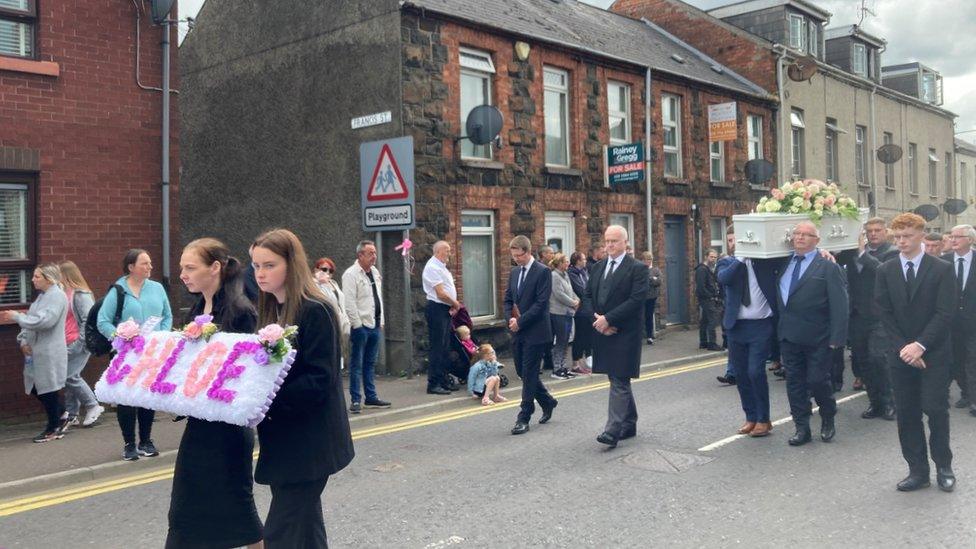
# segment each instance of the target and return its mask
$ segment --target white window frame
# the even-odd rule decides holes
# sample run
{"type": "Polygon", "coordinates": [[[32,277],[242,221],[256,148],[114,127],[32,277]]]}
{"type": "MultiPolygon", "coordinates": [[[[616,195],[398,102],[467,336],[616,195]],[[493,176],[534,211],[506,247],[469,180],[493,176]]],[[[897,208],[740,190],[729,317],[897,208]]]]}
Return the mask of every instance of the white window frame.
{"type": "Polygon", "coordinates": [[[630,243],[633,247],[636,238],[634,231],[634,215],[631,213],[613,212],[609,214],[609,219],[610,225],[618,225],[622,226],[627,230],[630,243]]]}
{"type": "Polygon", "coordinates": [[[959,173],[958,190],[960,199],[968,201],[969,197],[968,194],[968,174],[967,170],[968,166],[966,162],[959,162],[959,173]]]}
{"type": "MultiPolygon", "coordinates": [[[[570,152],[571,151],[570,95],[569,91],[570,83],[568,71],[549,66],[543,66],[543,79],[544,89],[543,106],[544,116],[546,115],[545,100],[545,96],[547,92],[553,92],[563,95],[565,99],[562,103],[560,115],[565,139],[565,148],[564,152],[566,159],[565,163],[561,163],[553,161],[548,157],[548,145],[543,152],[546,156],[545,161],[546,166],[563,167],[569,167],[572,161],[570,152]],[[546,75],[547,73],[555,75],[560,75],[563,79],[564,85],[560,86],[547,82],[546,75]]],[[[548,132],[545,137],[548,139],[548,132]]]]}
{"type": "Polygon", "coordinates": [[[808,39],[807,30],[807,23],[805,18],[801,15],[789,14],[789,37],[790,47],[804,53],[807,51],[806,43],[808,39]],[[798,27],[796,30],[794,26],[798,21],[798,27]]]}
{"type": "Polygon", "coordinates": [[[957,198],[956,191],[952,174],[952,152],[945,152],[945,161],[944,176],[946,191],[946,198],[957,198]]]}
{"type": "Polygon", "coordinates": [[[763,117],[760,115],[749,115],[747,119],[748,156],[748,160],[760,159],[764,158],[763,145],[763,117]]]}
{"type": "Polygon", "coordinates": [[[727,243],[726,239],[727,219],[723,217],[710,217],[710,248],[714,249],[719,252],[720,255],[727,253],[727,243]]]}
{"type": "Polygon", "coordinates": [[[867,47],[863,44],[855,43],[852,46],[851,73],[864,77],[867,77],[868,65],[867,47]]]}
{"type": "Polygon", "coordinates": [[[929,188],[930,198],[938,198],[937,173],[937,167],[938,159],[936,149],[930,147],[928,157],[928,168],[929,188]]]}
{"type": "MultiPolygon", "coordinates": [[[[884,164],[884,177],[885,181],[884,184],[886,189],[895,189],[894,174],[894,163],[889,164],[884,164]]],[[[893,144],[893,134],[889,132],[883,132],[883,145],[893,144]]]]}
{"type": "MultiPolygon", "coordinates": [[[[461,68],[459,78],[459,101],[460,127],[464,125],[469,111],[465,113],[460,101],[464,89],[460,84],[460,79],[466,76],[481,79],[484,83],[485,96],[482,104],[491,105],[493,92],[493,76],[496,72],[490,53],[463,47],[459,49],[459,64],[461,68]]],[[[469,140],[462,140],[460,147],[462,159],[489,160],[493,159],[493,148],[491,144],[475,145],[469,140]],[[477,153],[483,151],[482,155],[477,153]]]]}
{"type": "Polygon", "coordinates": [[[807,21],[807,47],[806,49],[809,54],[814,57],[818,57],[820,41],[819,38],[819,31],[820,27],[811,20],[807,21]]]}
{"type": "Polygon", "coordinates": [[[803,112],[795,109],[791,111],[791,174],[793,178],[802,178],[805,174],[804,150],[805,142],[805,124],[803,118],[803,112]]]}
{"type": "Polygon", "coordinates": [[[855,126],[855,178],[858,185],[867,185],[866,140],[867,128],[864,126],[855,126]]]}
{"type": "Polygon", "coordinates": [[[724,183],[725,179],[724,142],[720,141],[714,141],[709,143],[709,172],[711,183],[724,183]],[[717,168],[718,176],[716,179],[716,169],[717,168]]]}
{"type": "Polygon", "coordinates": [[[909,193],[916,196],[919,194],[918,181],[917,145],[914,143],[909,143],[908,152],[909,185],[909,193]]]}
{"type": "MultiPolygon", "coordinates": [[[[463,241],[465,236],[488,236],[490,240],[490,251],[488,259],[492,264],[484,266],[490,273],[491,286],[490,291],[491,314],[472,316],[472,321],[493,319],[498,317],[497,267],[496,258],[497,246],[495,230],[495,212],[490,210],[462,210],[460,214],[462,219],[465,216],[487,216],[489,220],[489,227],[465,227],[462,221],[461,226],[462,254],[463,254],[463,241]]],[[[469,290],[467,285],[462,285],[463,290],[466,294],[469,290]]],[[[457,259],[463,266],[463,256],[457,259]]],[[[462,267],[462,278],[464,273],[462,267]]]]}
{"type": "Polygon", "coordinates": [[[608,120],[608,131],[609,141],[611,145],[617,145],[630,143],[632,137],[631,118],[631,89],[630,85],[625,83],[611,80],[607,84],[608,120]],[[610,88],[617,87],[619,92],[624,99],[624,105],[625,111],[619,111],[614,109],[615,105],[610,105],[610,88]],[[615,119],[622,119],[625,135],[623,139],[613,137],[610,133],[611,123],[615,119]]]}
{"type": "Polygon", "coordinates": [[[825,149],[826,171],[825,177],[827,182],[838,182],[838,149],[839,151],[838,142],[839,132],[832,128],[836,127],[836,122],[831,122],[832,119],[828,119],[825,132],[825,149]]]}
{"type": "Polygon", "coordinates": [[[681,178],[683,173],[682,143],[681,134],[682,128],[681,97],[673,94],[662,94],[661,98],[662,104],[662,142],[664,154],[663,168],[665,177],[677,178],[681,178]],[[675,138],[675,144],[670,146],[665,143],[663,138],[665,130],[670,128],[674,132],[675,138]],[[667,159],[669,155],[675,157],[675,170],[668,172],[667,159]],[[668,115],[669,109],[673,119],[669,120],[668,115]]]}

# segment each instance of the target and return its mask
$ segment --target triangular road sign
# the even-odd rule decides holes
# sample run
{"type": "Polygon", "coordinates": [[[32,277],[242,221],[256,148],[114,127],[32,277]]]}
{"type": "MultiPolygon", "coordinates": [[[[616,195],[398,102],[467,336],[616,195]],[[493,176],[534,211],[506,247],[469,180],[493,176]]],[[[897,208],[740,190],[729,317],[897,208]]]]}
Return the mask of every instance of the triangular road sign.
{"type": "Polygon", "coordinates": [[[369,185],[366,198],[371,202],[409,198],[409,193],[405,182],[390,148],[388,144],[384,144],[381,151],[369,185]]]}

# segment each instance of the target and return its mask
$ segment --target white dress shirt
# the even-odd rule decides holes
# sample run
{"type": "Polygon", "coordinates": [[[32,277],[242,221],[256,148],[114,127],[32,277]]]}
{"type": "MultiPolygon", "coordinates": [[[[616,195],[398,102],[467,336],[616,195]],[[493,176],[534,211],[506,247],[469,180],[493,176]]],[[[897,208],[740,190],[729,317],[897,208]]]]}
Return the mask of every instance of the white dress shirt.
{"type": "Polygon", "coordinates": [[[750,306],[741,305],[736,319],[747,320],[755,320],[768,318],[772,316],[772,310],[765,296],[760,287],[750,258],[740,258],[736,257],[735,259],[743,263],[748,273],[748,279],[749,285],[748,290],[750,294],[750,306]]]}
{"type": "Polygon", "coordinates": [[[454,280],[453,275],[444,263],[432,255],[425,266],[422,275],[422,282],[425,293],[428,300],[445,305],[451,306],[451,303],[446,303],[439,298],[436,291],[436,286],[443,286],[443,290],[454,300],[457,301],[457,292],[454,280]]]}
{"type": "Polygon", "coordinates": [[[903,275],[907,283],[907,275],[908,269],[907,264],[910,260],[912,262],[916,277],[917,278],[919,270],[921,260],[925,254],[924,248],[913,258],[908,258],[903,255],[905,254],[899,254],[899,259],[900,259],[903,275]]]}
{"type": "Polygon", "coordinates": [[[954,253],[953,260],[953,275],[958,277],[958,268],[959,260],[963,259],[963,272],[962,289],[965,290],[965,286],[968,279],[974,253],[971,248],[965,255],[960,256],[958,253],[954,253]]]}
{"type": "Polygon", "coordinates": [[[613,265],[613,269],[614,271],[619,268],[623,258],[624,258],[625,252],[615,257],[610,257],[608,260],[607,265],[602,278],[607,278],[610,274],[611,262],[615,262],[613,265]]]}

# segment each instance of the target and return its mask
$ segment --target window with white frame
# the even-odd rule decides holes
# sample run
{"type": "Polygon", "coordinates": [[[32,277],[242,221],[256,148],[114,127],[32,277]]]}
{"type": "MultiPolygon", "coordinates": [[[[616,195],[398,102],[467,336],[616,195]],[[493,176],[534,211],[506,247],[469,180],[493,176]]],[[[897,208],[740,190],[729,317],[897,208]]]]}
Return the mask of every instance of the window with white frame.
{"type": "Polygon", "coordinates": [[[938,191],[936,178],[937,176],[937,166],[938,158],[935,149],[929,149],[928,156],[928,169],[929,187],[930,197],[934,198],[938,197],[938,191]]]}
{"type": "Polygon", "coordinates": [[[631,122],[630,85],[611,81],[608,85],[608,122],[610,143],[615,145],[629,143],[631,139],[631,122]]]}
{"type": "Polygon", "coordinates": [[[803,178],[805,165],[804,160],[804,155],[805,125],[802,111],[795,109],[791,111],[791,150],[792,154],[791,161],[791,174],[793,178],[803,178]]]}
{"type": "Polygon", "coordinates": [[[680,178],[682,174],[681,129],[681,100],[679,96],[668,94],[662,94],[662,116],[664,163],[664,176],[669,177],[680,178]]]}
{"type": "Polygon", "coordinates": [[[32,176],[4,176],[0,173],[0,306],[25,305],[29,303],[33,290],[30,282],[35,262],[33,251],[32,224],[33,213],[36,209],[32,189],[37,184],[32,176]]]}
{"type": "Polygon", "coordinates": [[[919,194],[918,181],[917,147],[916,143],[909,143],[908,152],[909,187],[909,192],[915,195],[919,194]]]}
{"type": "Polygon", "coordinates": [[[867,50],[865,44],[853,44],[853,49],[851,67],[851,72],[862,77],[867,77],[868,65],[867,50]]]}
{"type": "MultiPolygon", "coordinates": [[[[465,48],[461,48],[459,55],[460,67],[460,126],[464,125],[470,112],[478,106],[491,104],[492,88],[492,78],[496,71],[489,53],[465,48]]],[[[465,138],[461,143],[461,157],[469,158],[492,159],[492,150],[490,144],[477,145],[465,138]]]]}
{"type": "Polygon", "coordinates": [[[789,15],[790,23],[790,47],[801,52],[806,52],[807,48],[807,42],[808,38],[806,22],[805,18],[799,15],[789,15]]]}
{"type": "Polygon", "coordinates": [[[812,20],[808,22],[808,38],[807,49],[810,56],[819,57],[818,53],[820,44],[819,25],[812,20]]]}
{"type": "Polygon", "coordinates": [[[836,120],[828,118],[827,120],[825,137],[826,136],[825,150],[826,164],[826,177],[827,181],[834,182],[838,181],[838,168],[837,164],[838,158],[838,150],[837,145],[838,137],[838,133],[835,128],[837,127],[836,120]]]}
{"type": "Polygon", "coordinates": [[[866,169],[867,169],[866,146],[865,142],[867,129],[863,126],[855,126],[855,168],[856,182],[860,185],[867,185],[867,180],[866,169]]]}
{"type": "Polygon", "coordinates": [[[720,183],[725,181],[724,158],[724,143],[720,141],[710,142],[710,181],[720,183]]]}
{"type": "Polygon", "coordinates": [[[569,125],[569,75],[566,71],[549,67],[544,67],[544,100],[546,165],[569,167],[570,146],[569,125]]]}
{"type": "MultiPolygon", "coordinates": [[[[889,164],[884,164],[884,184],[886,189],[894,189],[894,162],[889,164]]],[[[889,145],[893,144],[893,134],[889,132],[884,132],[883,137],[883,145],[889,145]]]]}
{"type": "Polygon", "coordinates": [[[758,115],[749,115],[747,119],[748,147],[748,160],[762,159],[764,157],[763,152],[763,117],[758,115]]]}
{"type": "Polygon", "coordinates": [[[0,0],[0,55],[27,58],[36,58],[35,44],[36,42],[35,35],[37,24],[37,0],[0,0]]]}
{"type": "Polygon", "coordinates": [[[633,214],[627,213],[610,213],[609,218],[610,225],[618,225],[624,227],[628,233],[629,241],[632,246],[636,239],[636,235],[634,233],[634,218],[633,214]]]}
{"type": "Polygon", "coordinates": [[[710,247],[715,250],[721,255],[727,253],[726,241],[725,237],[726,229],[726,219],[721,217],[712,217],[710,220],[710,247]]]}
{"type": "Polygon", "coordinates": [[[948,152],[945,155],[944,178],[946,190],[946,198],[955,198],[954,181],[952,177],[952,154],[948,152]]]}
{"type": "Polygon", "coordinates": [[[968,200],[968,179],[967,164],[964,162],[960,162],[959,169],[959,198],[963,200],[968,200]]]}
{"type": "Polygon", "coordinates": [[[492,318],[496,316],[496,266],[494,213],[490,211],[461,211],[461,264],[463,283],[464,303],[471,317],[476,318],[492,318]]]}

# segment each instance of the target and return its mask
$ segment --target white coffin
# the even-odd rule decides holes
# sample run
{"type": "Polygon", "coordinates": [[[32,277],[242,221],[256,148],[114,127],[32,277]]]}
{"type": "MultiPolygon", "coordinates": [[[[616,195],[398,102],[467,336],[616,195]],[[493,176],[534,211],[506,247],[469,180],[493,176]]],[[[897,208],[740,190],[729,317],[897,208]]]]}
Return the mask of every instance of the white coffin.
{"type": "MultiPolygon", "coordinates": [[[[792,231],[798,222],[811,220],[806,214],[751,213],[733,216],[736,240],[736,257],[761,258],[785,257],[793,253],[791,240],[792,231]]],[[[837,216],[825,216],[819,226],[820,238],[819,248],[831,251],[837,251],[858,248],[858,236],[862,230],[863,223],[868,219],[869,209],[861,208],[858,220],[837,216]]]]}

